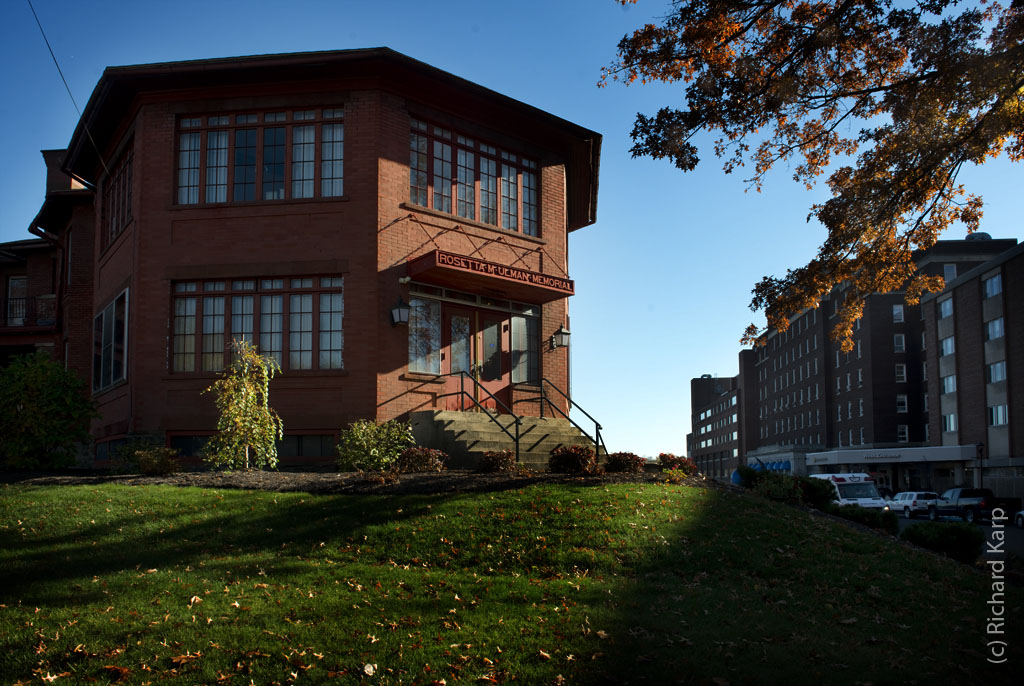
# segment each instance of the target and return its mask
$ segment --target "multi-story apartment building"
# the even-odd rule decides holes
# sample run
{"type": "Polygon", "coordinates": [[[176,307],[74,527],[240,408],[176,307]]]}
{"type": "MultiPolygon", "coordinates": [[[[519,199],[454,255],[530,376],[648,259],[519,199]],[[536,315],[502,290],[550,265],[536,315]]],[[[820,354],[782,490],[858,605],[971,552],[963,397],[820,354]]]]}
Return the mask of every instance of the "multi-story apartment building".
{"type": "Polygon", "coordinates": [[[925,343],[930,354],[925,364],[930,381],[927,391],[929,433],[935,446],[967,446],[971,459],[949,467],[940,476],[950,481],[971,483],[988,487],[1003,495],[1024,496],[1024,247],[1023,243],[971,269],[962,269],[950,279],[942,293],[927,296],[922,302],[925,343]]]}
{"type": "MultiPolygon", "coordinates": [[[[742,361],[732,387],[742,387],[740,418],[756,407],[756,419],[740,430],[741,463],[800,474],[827,471],[868,471],[881,483],[897,489],[925,487],[938,489],[971,480],[977,443],[982,442],[997,450],[989,464],[993,482],[1007,495],[1016,495],[1021,483],[1013,456],[1022,452],[1008,442],[1013,434],[1009,395],[1014,383],[1000,379],[1006,359],[1013,356],[1014,335],[1002,333],[1008,325],[1022,326],[1004,313],[1004,302],[1014,302],[1014,292],[993,290],[1004,283],[1019,251],[1014,240],[993,240],[985,234],[976,234],[965,241],[942,241],[915,258],[921,272],[945,276],[949,285],[942,294],[926,298],[923,306],[908,307],[902,292],[872,295],[866,300],[863,317],[855,323],[852,351],[844,352],[831,340],[836,304],[844,295],[841,286],[817,307],[794,316],[787,331],[769,331],[764,346],[742,353],[756,357],[751,369],[742,361]],[[966,443],[957,427],[965,402],[973,409],[972,426],[978,427],[966,443]],[[959,367],[973,370],[973,396],[965,400],[959,367]],[[951,356],[955,338],[972,341],[964,352],[965,362],[951,356]],[[956,298],[978,300],[964,305],[963,323],[951,316],[956,298]],[[983,381],[991,363],[996,382],[983,381]],[[932,303],[947,303],[938,311],[932,303]],[[989,299],[978,296],[988,288],[989,299]],[[935,313],[935,324],[927,321],[935,313]]],[[[694,433],[704,420],[709,407],[695,404],[694,433]]]]}
{"type": "Polygon", "coordinates": [[[728,476],[737,465],[740,458],[740,442],[741,410],[739,377],[718,378],[706,374],[691,380],[691,421],[692,431],[687,437],[688,456],[693,459],[702,473],[712,477],[728,476]]]}
{"type": "MultiPolygon", "coordinates": [[[[249,340],[284,369],[272,385],[272,399],[286,426],[285,454],[306,459],[331,455],[336,432],[355,419],[407,418],[413,411],[501,404],[525,415],[540,413],[539,382],[568,390],[568,348],[561,343],[568,326],[568,297],[574,293],[568,258],[568,233],[595,222],[601,135],[390,50],[371,49],[207,60],[108,68],[98,83],[52,179],[76,180],[76,190],[53,188],[33,226],[62,256],[55,271],[65,290],[45,289],[85,322],[64,332],[65,352],[88,379],[101,414],[92,427],[98,459],[125,437],[148,434],[193,455],[217,423],[212,396],[201,393],[228,364],[232,340],[249,340]]],[[[548,394],[547,403],[562,404],[559,394],[548,394]]]]}

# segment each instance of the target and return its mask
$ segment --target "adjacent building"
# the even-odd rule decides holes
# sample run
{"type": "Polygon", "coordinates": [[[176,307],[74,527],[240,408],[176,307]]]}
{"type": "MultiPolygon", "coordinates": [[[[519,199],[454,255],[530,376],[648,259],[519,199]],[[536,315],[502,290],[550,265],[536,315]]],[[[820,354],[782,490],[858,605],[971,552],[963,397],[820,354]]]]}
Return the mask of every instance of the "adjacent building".
{"type": "MultiPolygon", "coordinates": [[[[920,306],[907,306],[902,292],[871,295],[866,301],[862,318],[855,323],[853,350],[844,353],[830,338],[837,303],[844,296],[841,286],[815,308],[794,315],[786,331],[769,330],[763,346],[740,354],[740,374],[722,387],[738,400],[736,437],[727,449],[737,451],[736,463],[801,474],[829,471],[865,471],[896,491],[911,488],[941,489],[957,484],[983,482],[1005,496],[1024,496],[1024,398],[1019,399],[1014,413],[1014,389],[1024,386],[1012,376],[1024,365],[1024,325],[1013,306],[1021,299],[1016,275],[1022,249],[1014,240],[993,240],[986,234],[975,234],[964,240],[942,241],[914,258],[920,272],[946,277],[947,287],[940,293],[925,297],[920,306]]],[[[700,456],[723,440],[717,432],[706,447],[699,432],[719,423],[718,401],[694,391],[691,455],[700,456]]],[[[708,475],[728,476],[716,459],[722,457],[720,448],[705,461],[708,475]]]]}
{"type": "MultiPolygon", "coordinates": [[[[407,418],[414,410],[501,406],[526,415],[541,413],[541,381],[568,393],[569,348],[553,338],[569,329],[568,299],[574,292],[568,252],[568,234],[595,222],[601,135],[385,48],[207,60],[107,68],[94,90],[66,152],[49,151],[47,200],[31,228],[41,239],[8,245],[3,257],[25,266],[21,282],[5,263],[4,300],[9,322],[55,326],[38,316],[47,297],[59,305],[68,326],[48,332],[56,353],[88,379],[101,414],[92,427],[98,461],[128,436],[149,435],[193,456],[216,426],[213,398],[203,392],[230,361],[231,341],[246,340],[277,360],[284,372],[272,383],[273,402],[287,429],[281,455],[300,459],[332,456],[337,431],[355,419],[407,418]],[[16,303],[28,296],[36,307],[19,316],[16,303]]],[[[558,393],[547,393],[545,404],[565,405],[558,393]]]]}

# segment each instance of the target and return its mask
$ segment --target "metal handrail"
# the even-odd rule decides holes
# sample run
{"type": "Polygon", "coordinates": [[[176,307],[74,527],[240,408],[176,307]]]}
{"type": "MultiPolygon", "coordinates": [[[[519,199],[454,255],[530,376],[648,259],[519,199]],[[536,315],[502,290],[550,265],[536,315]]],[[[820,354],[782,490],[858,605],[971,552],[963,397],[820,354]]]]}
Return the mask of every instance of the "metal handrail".
{"type": "MultiPolygon", "coordinates": [[[[460,376],[460,388],[457,394],[469,398],[473,403],[477,407],[487,415],[490,421],[494,423],[514,441],[516,462],[520,462],[520,427],[522,423],[521,417],[517,415],[503,402],[492,393],[477,379],[465,371],[444,373],[440,376],[460,376]],[[515,434],[514,435],[472,395],[465,388],[465,382],[467,378],[473,382],[476,387],[482,391],[508,414],[514,418],[515,434]]],[[[456,394],[456,392],[443,394],[438,397],[445,397],[456,394]]]]}
{"type": "Polygon", "coordinates": [[[607,454],[607,448],[601,436],[602,425],[561,389],[547,378],[543,376],[540,380],[540,388],[539,395],[541,405],[540,409],[541,417],[544,417],[544,407],[545,403],[565,418],[574,426],[589,440],[594,444],[596,453],[600,454],[602,450],[607,454]],[[546,395],[545,384],[557,391],[560,395],[568,401],[571,407],[578,410],[594,423],[595,428],[593,437],[565,412],[551,401],[546,395]]]}

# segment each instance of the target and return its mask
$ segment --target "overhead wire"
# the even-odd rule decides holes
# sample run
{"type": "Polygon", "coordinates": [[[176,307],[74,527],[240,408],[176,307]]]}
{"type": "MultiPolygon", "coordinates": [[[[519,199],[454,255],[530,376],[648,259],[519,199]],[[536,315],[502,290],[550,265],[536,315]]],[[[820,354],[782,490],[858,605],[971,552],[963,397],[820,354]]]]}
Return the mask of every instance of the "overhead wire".
{"type": "Polygon", "coordinates": [[[82,113],[65,77],[32,3],[31,0],[26,0],[53,61],[68,94],[78,114],[84,130],[92,145],[102,166],[108,177],[110,176],[110,172],[96,143],[87,124],[82,117],[82,113]]]}

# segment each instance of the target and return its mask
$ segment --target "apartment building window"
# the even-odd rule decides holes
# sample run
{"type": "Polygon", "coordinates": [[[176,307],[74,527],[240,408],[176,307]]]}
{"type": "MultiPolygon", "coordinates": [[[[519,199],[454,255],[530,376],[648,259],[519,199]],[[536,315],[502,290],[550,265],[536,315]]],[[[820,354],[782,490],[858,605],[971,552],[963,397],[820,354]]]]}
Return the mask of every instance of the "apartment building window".
{"type": "Polygon", "coordinates": [[[926,350],[926,333],[922,330],[921,337],[921,350],[924,351],[926,350]]]}
{"type": "Polygon", "coordinates": [[[534,236],[539,236],[539,187],[536,162],[446,129],[413,119],[411,123],[410,144],[410,202],[442,212],[534,236]]]}
{"type": "Polygon", "coordinates": [[[957,388],[956,379],[956,374],[945,376],[940,378],[941,386],[941,393],[946,394],[955,392],[957,388]]]}
{"type": "Polygon", "coordinates": [[[897,443],[907,443],[909,440],[909,429],[908,425],[902,424],[897,426],[897,443]]]}
{"type": "Polygon", "coordinates": [[[1001,316],[986,323],[986,334],[985,339],[986,341],[998,339],[1004,337],[1004,321],[1001,316]]]}
{"type": "Polygon", "coordinates": [[[256,201],[259,188],[259,199],[264,200],[340,197],[343,193],[343,108],[327,108],[296,111],[184,117],[178,120],[177,205],[210,204],[256,201]]]}
{"type": "Polygon", "coordinates": [[[938,302],[939,319],[943,319],[952,316],[953,312],[953,303],[951,297],[948,297],[938,302]]]}
{"type": "Polygon", "coordinates": [[[986,371],[987,383],[993,383],[1006,380],[1006,361],[1000,361],[987,365],[986,371]]]}
{"type": "Polygon", "coordinates": [[[928,410],[928,394],[923,392],[922,397],[922,412],[927,414],[928,410]]]}
{"type": "Polygon", "coordinates": [[[921,362],[921,380],[926,382],[928,378],[927,369],[927,362],[921,362]]]}
{"type": "Polygon", "coordinates": [[[924,429],[924,440],[926,443],[929,441],[930,433],[930,427],[928,423],[925,423],[923,427],[924,429]]]}
{"type": "Polygon", "coordinates": [[[988,426],[1002,426],[1008,424],[1008,405],[988,406],[988,426]]]}
{"type": "Polygon", "coordinates": [[[907,413],[908,411],[908,400],[906,394],[898,394],[896,397],[896,412],[900,414],[907,413]]]}
{"type": "Polygon", "coordinates": [[[943,265],[943,273],[944,279],[947,284],[951,281],[955,279],[957,275],[957,265],[948,263],[943,265]]]}
{"type": "Polygon", "coordinates": [[[988,278],[983,281],[983,291],[985,299],[993,297],[1002,292],[1001,278],[1001,274],[997,274],[989,278],[988,278]]]}
{"type": "Polygon", "coordinates": [[[113,242],[133,219],[132,208],[133,140],[126,144],[126,149],[112,169],[110,176],[103,182],[102,193],[101,243],[104,248],[113,242]]]}
{"type": "Polygon", "coordinates": [[[224,369],[231,340],[238,340],[256,344],[261,354],[275,359],[285,371],[342,369],[343,337],[343,276],[208,281],[201,284],[202,296],[199,282],[178,282],[174,284],[171,367],[173,373],[214,372],[224,369]]]}
{"type": "Polygon", "coordinates": [[[894,304],[892,307],[893,323],[900,323],[904,322],[904,306],[901,304],[894,304]]]}
{"type": "Polygon", "coordinates": [[[837,417],[836,415],[837,422],[838,422],[842,421],[842,407],[839,405],[836,406],[837,412],[837,417]]]}
{"type": "Polygon", "coordinates": [[[852,419],[852,401],[848,401],[847,404],[847,419],[852,419]]]}
{"type": "Polygon", "coordinates": [[[950,336],[945,338],[940,339],[939,343],[940,351],[940,357],[950,355],[955,352],[955,343],[954,336],[950,336]]]}
{"type": "Polygon", "coordinates": [[[944,432],[952,432],[958,430],[957,415],[953,413],[942,415],[942,426],[944,432]]]}
{"type": "Polygon", "coordinates": [[[894,334],[894,353],[901,353],[905,352],[905,336],[902,334],[894,334]]]}
{"type": "Polygon", "coordinates": [[[98,314],[94,318],[94,342],[92,387],[94,392],[102,391],[126,378],[127,358],[128,290],[126,289],[118,295],[98,314]]]}
{"type": "Polygon", "coordinates": [[[859,433],[859,444],[862,445],[864,444],[864,428],[860,426],[859,433]]]}
{"type": "Polygon", "coordinates": [[[850,391],[852,387],[851,382],[851,374],[847,372],[846,377],[846,391],[850,391]]]}
{"type": "Polygon", "coordinates": [[[856,342],[856,355],[859,360],[862,357],[861,346],[861,341],[859,340],[857,341],[856,342]]]}
{"type": "Polygon", "coordinates": [[[895,364],[895,381],[898,383],[904,383],[907,381],[906,368],[906,364],[895,364]]]}
{"type": "Polygon", "coordinates": [[[864,400],[859,398],[858,403],[858,416],[864,417],[864,400]]]}

